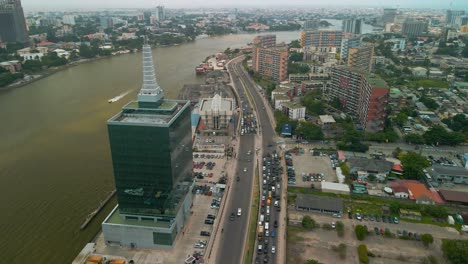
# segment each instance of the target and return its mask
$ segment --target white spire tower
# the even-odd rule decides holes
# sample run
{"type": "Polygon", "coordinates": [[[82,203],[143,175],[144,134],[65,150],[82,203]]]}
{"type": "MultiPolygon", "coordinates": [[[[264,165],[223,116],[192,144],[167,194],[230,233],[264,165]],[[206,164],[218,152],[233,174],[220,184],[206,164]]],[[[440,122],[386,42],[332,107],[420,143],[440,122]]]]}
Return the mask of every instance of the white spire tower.
{"type": "Polygon", "coordinates": [[[164,92],[158,84],[156,80],[155,70],[152,57],[152,53],[150,45],[148,45],[145,37],[145,42],[142,49],[143,57],[143,84],[141,89],[138,95],[138,102],[151,102],[156,103],[161,100],[164,96],[164,92]]]}

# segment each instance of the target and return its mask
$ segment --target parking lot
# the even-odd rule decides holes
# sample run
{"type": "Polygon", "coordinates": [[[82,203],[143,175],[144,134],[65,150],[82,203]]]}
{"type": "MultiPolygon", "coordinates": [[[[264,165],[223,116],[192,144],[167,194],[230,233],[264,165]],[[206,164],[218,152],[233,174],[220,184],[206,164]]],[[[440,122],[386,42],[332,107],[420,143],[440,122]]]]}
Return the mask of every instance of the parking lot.
{"type": "Polygon", "coordinates": [[[390,263],[394,264],[413,263],[421,263],[422,258],[432,255],[436,257],[440,263],[445,263],[440,248],[441,238],[460,239],[465,239],[453,228],[441,227],[432,225],[418,224],[401,221],[397,224],[391,223],[387,223],[365,220],[348,219],[347,214],[339,219],[327,215],[321,214],[297,212],[291,207],[288,216],[291,223],[300,223],[302,219],[303,215],[308,215],[321,225],[339,220],[343,222],[345,233],[344,237],[340,238],[334,230],[326,230],[322,228],[317,228],[312,231],[305,231],[299,228],[290,228],[294,231],[288,234],[288,263],[302,263],[294,261],[313,259],[317,260],[322,263],[359,263],[356,249],[359,244],[366,244],[369,251],[377,256],[370,258],[371,263],[390,263]],[[402,234],[403,231],[421,234],[428,233],[433,235],[434,239],[434,244],[428,248],[424,247],[421,241],[415,239],[405,240],[398,238],[398,229],[402,234]],[[354,227],[359,224],[367,226],[370,232],[368,236],[362,241],[357,240],[354,231],[354,227]],[[338,254],[332,249],[341,243],[346,244],[347,251],[345,260],[339,258],[338,254]],[[377,227],[379,231],[387,229],[396,236],[391,238],[376,234],[374,230],[377,227]]]}
{"type": "MultiPolygon", "coordinates": [[[[300,154],[296,155],[293,153],[291,154],[293,167],[294,167],[296,183],[294,186],[301,187],[305,187],[309,188],[312,183],[318,184],[322,181],[334,182],[337,181],[336,172],[333,170],[330,158],[326,155],[320,156],[314,156],[306,151],[304,154],[300,154]]],[[[316,186],[317,189],[321,186],[316,186]]]]}

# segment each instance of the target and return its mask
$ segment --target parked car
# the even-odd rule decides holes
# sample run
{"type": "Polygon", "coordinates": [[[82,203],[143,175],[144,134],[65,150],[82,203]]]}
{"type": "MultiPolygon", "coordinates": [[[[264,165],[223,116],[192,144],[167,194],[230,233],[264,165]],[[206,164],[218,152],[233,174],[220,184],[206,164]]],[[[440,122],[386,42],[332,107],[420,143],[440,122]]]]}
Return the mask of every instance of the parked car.
{"type": "Polygon", "coordinates": [[[355,216],[357,220],[362,221],[362,218],[360,213],[356,213],[356,215],[355,216]]]}
{"type": "Polygon", "coordinates": [[[274,222],[274,227],[277,228],[278,226],[278,222],[276,219],[274,222]]]}
{"type": "Polygon", "coordinates": [[[376,226],[374,229],[376,235],[379,235],[380,233],[378,228],[376,226]]]}
{"type": "Polygon", "coordinates": [[[200,234],[202,236],[210,236],[210,232],[206,231],[201,231],[200,234]]]}
{"type": "Polygon", "coordinates": [[[211,214],[208,214],[207,217],[207,219],[211,219],[214,220],[215,218],[215,216],[211,214]]]}
{"type": "Polygon", "coordinates": [[[235,213],[233,213],[235,212],[231,213],[230,218],[230,219],[232,222],[235,218],[235,213]]]}
{"type": "Polygon", "coordinates": [[[205,224],[212,225],[214,224],[214,221],[210,219],[206,219],[205,222],[205,224]]]}
{"type": "Polygon", "coordinates": [[[393,218],[393,223],[396,224],[400,223],[399,222],[398,218],[396,217],[393,218]]]}
{"type": "Polygon", "coordinates": [[[333,222],[332,221],[331,226],[334,230],[336,228],[336,224],[337,223],[333,222]]]}
{"type": "Polygon", "coordinates": [[[272,254],[275,254],[276,252],[276,247],[274,246],[272,246],[271,250],[272,254]]]}
{"type": "Polygon", "coordinates": [[[375,215],[375,221],[380,222],[381,220],[380,216],[379,215],[375,215]]]}

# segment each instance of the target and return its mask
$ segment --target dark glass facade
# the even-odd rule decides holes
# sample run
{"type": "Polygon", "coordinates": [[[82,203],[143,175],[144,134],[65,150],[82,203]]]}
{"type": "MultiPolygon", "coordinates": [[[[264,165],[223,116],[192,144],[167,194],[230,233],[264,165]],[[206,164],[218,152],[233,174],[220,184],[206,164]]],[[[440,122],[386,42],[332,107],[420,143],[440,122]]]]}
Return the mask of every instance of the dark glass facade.
{"type": "MultiPolygon", "coordinates": [[[[160,124],[140,122],[108,122],[108,128],[118,200],[121,214],[136,215],[161,216],[159,221],[168,221],[176,215],[180,205],[188,191],[187,185],[181,182],[191,182],[192,166],[191,130],[190,109],[189,105],[185,103],[177,112],[170,122],[160,124]]],[[[141,109],[137,110],[146,115],[151,115],[154,110],[159,115],[174,115],[174,112],[161,111],[152,109],[141,109]]]]}
{"type": "Polygon", "coordinates": [[[21,2],[18,0],[8,0],[6,1],[0,1],[0,39],[5,42],[13,42],[26,43],[28,40],[28,34],[25,21],[23,10],[21,6],[21,2]]]}

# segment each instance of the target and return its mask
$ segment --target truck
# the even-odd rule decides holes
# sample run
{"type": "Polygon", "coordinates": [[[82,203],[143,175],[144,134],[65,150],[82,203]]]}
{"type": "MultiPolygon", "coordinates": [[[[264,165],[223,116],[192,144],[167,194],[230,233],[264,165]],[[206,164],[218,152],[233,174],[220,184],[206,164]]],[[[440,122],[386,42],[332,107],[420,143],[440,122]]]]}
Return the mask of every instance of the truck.
{"type": "Polygon", "coordinates": [[[264,232],[264,228],[261,224],[260,226],[259,224],[257,232],[258,234],[258,239],[260,242],[263,238],[264,232]]]}

